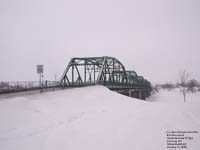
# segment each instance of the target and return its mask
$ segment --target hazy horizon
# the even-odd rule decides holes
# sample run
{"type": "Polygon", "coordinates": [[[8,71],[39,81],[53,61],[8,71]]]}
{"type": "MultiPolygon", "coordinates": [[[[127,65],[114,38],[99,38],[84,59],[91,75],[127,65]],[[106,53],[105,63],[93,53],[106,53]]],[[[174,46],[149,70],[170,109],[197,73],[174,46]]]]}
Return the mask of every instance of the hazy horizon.
{"type": "Polygon", "coordinates": [[[115,57],[121,61],[126,69],[135,71],[153,83],[176,82],[178,79],[178,71],[185,69],[190,73],[190,79],[194,78],[200,81],[200,70],[197,65],[200,64],[200,41],[200,1],[196,0],[154,0],[150,1],[146,0],[104,0],[100,1],[88,0],[83,1],[79,0],[70,1],[66,0],[17,0],[1,0],[0,3],[0,66],[1,70],[0,77],[0,81],[38,80],[38,76],[36,71],[36,67],[39,63],[44,65],[44,80],[54,80],[56,75],[59,80],[71,57],[84,57],[107,56],[115,57]]]}

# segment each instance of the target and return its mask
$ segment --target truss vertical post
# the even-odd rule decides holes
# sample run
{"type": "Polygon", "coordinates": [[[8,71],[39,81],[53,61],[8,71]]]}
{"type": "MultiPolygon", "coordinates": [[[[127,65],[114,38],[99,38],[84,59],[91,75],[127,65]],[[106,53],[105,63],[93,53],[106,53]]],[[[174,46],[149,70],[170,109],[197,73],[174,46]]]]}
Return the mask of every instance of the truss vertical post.
{"type": "Polygon", "coordinates": [[[114,59],[112,59],[113,63],[113,66],[112,71],[113,69],[112,74],[112,76],[113,80],[112,78],[113,82],[114,83],[115,83],[115,79],[114,74],[115,70],[114,66],[115,68],[115,63],[114,59]]]}
{"type": "Polygon", "coordinates": [[[64,87],[66,84],[66,74],[64,77],[64,87]]]}
{"type": "Polygon", "coordinates": [[[86,86],[86,61],[85,59],[84,66],[84,82],[86,86]]]}
{"type": "Polygon", "coordinates": [[[104,83],[106,83],[106,75],[107,77],[106,69],[107,65],[107,61],[106,59],[104,66],[104,83]]]}
{"type": "Polygon", "coordinates": [[[74,66],[72,66],[72,85],[74,85],[74,66]]]}
{"type": "Polygon", "coordinates": [[[93,67],[94,73],[94,85],[95,83],[95,74],[96,70],[95,69],[95,65],[93,65],[94,69],[93,67]]]}

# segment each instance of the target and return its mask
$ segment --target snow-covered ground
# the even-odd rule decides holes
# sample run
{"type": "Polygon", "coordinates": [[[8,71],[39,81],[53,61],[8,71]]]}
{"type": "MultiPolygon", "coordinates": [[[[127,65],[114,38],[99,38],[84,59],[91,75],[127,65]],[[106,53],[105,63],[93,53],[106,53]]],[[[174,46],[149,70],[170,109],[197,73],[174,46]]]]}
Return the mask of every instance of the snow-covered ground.
{"type": "MultiPolygon", "coordinates": [[[[148,101],[144,101],[133,98],[127,97],[111,91],[104,87],[100,86],[95,86],[91,87],[55,91],[39,94],[27,95],[0,99],[0,150],[87,150],[163,150],[167,148],[166,139],[166,131],[196,131],[200,132],[200,93],[191,94],[187,95],[186,103],[183,102],[183,98],[178,90],[168,91],[162,91],[151,96],[148,101]]],[[[199,150],[200,146],[200,133],[192,135],[194,139],[188,142],[187,145],[189,150],[199,150]]]]}

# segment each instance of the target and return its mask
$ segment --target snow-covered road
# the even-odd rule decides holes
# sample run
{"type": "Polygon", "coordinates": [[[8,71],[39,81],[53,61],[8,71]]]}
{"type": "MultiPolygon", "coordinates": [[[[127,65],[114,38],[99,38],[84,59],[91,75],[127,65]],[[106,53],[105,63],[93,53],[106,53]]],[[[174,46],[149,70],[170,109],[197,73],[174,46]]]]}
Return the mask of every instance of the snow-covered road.
{"type": "MultiPolygon", "coordinates": [[[[100,86],[94,86],[92,87],[80,88],[56,91],[30,95],[7,98],[0,99],[0,150],[83,150],[147,150],[162,150],[166,149],[166,131],[200,131],[200,93],[187,95],[188,101],[184,103],[181,95],[177,90],[171,91],[161,91],[148,99],[150,101],[144,101],[124,96],[111,91],[104,87],[100,86]]],[[[193,134],[194,140],[187,143],[188,150],[199,150],[200,146],[200,133],[198,134],[193,134]]]]}

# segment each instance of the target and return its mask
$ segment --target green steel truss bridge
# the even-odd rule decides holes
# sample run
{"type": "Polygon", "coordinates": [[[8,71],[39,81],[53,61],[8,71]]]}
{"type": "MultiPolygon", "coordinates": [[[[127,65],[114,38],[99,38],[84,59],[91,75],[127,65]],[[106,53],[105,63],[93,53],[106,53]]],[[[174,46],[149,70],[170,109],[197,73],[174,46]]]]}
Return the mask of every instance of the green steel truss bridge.
{"type": "Polygon", "coordinates": [[[40,92],[44,91],[66,88],[81,87],[93,85],[103,85],[107,87],[112,90],[117,91],[117,92],[128,96],[142,99],[146,99],[150,95],[151,91],[151,83],[147,80],[142,77],[137,75],[136,71],[127,71],[121,62],[113,57],[109,57],[105,56],[103,57],[96,57],[72,58],[70,61],[61,78],[60,81],[49,81],[45,80],[39,81],[27,81],[5,82],[0,82],[0,94],[4,94],[8,93],[38,90],[40,90],[40,92]]]}
{"type": "Polygon", "coordinates": [[[120,61],[113,57],[103,56],[105,57],[82,57],[84,58],[76,57],[71,59],[61,78],[59,82],[59,86],[64,87],[80,87],[94,85],[103,85],[107,87],[112,90],[116,91],[120,93],[128,96],[135,97],[142,99],[146,99],[150,94],[152,88],[151,87],[151,83],[147,80],[142,77],[143,76],[138,76],[136,72],[134,71],[126,70],[122,63],[120,61]]]}

